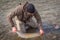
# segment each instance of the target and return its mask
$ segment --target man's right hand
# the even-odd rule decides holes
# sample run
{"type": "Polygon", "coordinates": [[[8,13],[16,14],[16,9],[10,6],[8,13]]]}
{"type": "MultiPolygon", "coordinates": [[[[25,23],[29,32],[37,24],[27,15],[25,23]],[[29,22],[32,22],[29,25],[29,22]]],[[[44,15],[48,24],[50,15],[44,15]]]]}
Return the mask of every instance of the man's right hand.
{"type": "Polygon", "coordinates": [[[15,32],[17,31],[16,27],[12,27],[12,32],[16,33],[15,32]]]}

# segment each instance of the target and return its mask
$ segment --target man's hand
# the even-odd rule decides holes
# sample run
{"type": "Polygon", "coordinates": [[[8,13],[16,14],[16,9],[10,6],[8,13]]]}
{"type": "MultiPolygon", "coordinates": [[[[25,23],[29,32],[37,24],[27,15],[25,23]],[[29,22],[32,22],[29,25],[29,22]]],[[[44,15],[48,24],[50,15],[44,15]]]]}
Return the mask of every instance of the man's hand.
{"type": "Polygon", "coordinates": [[[44,34],[44,32],[41,28],[40,30],[40,35],[43,36],[44,34]]]}
{"type": "Polygon", "coordinates": [[[12,32],[16,33],[15,32],[17,31],[16,27],[12,27],[12,32]]]}

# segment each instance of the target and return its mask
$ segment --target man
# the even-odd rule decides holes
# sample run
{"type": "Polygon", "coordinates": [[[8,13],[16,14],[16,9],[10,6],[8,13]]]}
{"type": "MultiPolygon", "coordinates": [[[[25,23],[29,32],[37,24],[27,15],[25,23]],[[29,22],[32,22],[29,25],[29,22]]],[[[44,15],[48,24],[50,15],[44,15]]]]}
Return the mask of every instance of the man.
{"type": "MultiPolygon", "coordinates": [[[[24,5],[21,4],[19,6],[16,7],[16,9],[13,12],[12,11],[10,15],[8,15],[8,19],[12,27],[12,30],[13,32],[16,32],[16,30],[17,30],[14,24],[13,19],[16,16],[18,18],[19,21],[17,22],[20,23],[20,24],[17,24],[17,26],[19,25],[20,26],[20,29],[19,29],[19,27],[17,27],[18,28],[18,30],[21,30],[21,31],[25,32],[25,27],[23,27],[23,26],[21,27],[21,25],[20,24],[25,24],[25,23],[31,25],[31,24],[29,24],[31,19],[34,16],[36,19],[37,20],[37,23],[36,23],[37,26],[36,27],[38,26],[39,29],[40,30],[40,35],[43,35],[44,34],[44,32],[42,27],[42,21],[41,21],[40,15],[38,13],[34,6],[32,3],[29,3],[27,2],[24,5]]],[[[33,24],[34,24],[34,23],[33,24]]]]}

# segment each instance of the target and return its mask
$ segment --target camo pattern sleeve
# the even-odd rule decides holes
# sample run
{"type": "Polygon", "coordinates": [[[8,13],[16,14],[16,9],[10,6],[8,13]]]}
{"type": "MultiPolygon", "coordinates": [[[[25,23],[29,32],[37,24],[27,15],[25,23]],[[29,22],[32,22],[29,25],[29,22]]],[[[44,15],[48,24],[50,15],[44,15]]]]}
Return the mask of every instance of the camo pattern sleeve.
{"type": "Polygon", "coordinates": [[[42,29],[42,23],[41,18],[38,12],[36,11],[35,10],[34,16],[36,19],[39,26],[39,29],[42,29]]]}
{"type": "Polygon", "coordinates": [[[21,9],[22,9],[20,5],[18,6],[14,9],[15,10],[11,12],[8,16],[8,20],[11,26],[14,27],[13,17],[14,18],[16,16],[20,15],[21,11],[21,9]]]}

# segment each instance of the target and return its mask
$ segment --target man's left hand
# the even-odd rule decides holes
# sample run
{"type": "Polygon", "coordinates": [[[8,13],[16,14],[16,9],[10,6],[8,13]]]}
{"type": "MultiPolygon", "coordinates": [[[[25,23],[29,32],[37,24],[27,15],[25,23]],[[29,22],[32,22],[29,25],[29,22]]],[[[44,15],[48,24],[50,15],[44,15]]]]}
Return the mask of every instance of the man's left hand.
{"type": "Polygon", "coordinates": [[[44,32],[41,28],[40,30],[40,35],[43,36],[44,34],[44,32]]]}

